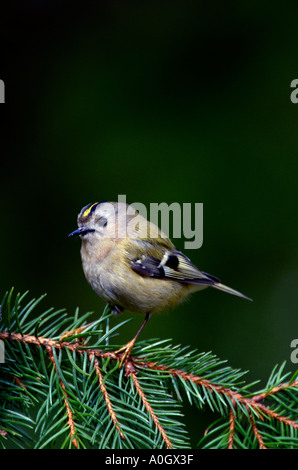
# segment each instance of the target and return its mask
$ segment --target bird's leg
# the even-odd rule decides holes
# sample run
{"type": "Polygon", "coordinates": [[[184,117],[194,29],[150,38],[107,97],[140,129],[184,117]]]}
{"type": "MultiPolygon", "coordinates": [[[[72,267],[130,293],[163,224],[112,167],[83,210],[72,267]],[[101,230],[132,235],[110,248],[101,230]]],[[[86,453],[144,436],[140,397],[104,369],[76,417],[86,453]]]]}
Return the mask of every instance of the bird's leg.
{"type": "Polygon", "coordinates": [[[148,321],[151,315],[150,313],[147,313],[143,322],[137,333],[132,340],[127,343],[127,344],[116,351],[114,352],[117,354],[122,352],[123,351],[122,357],[121,358],[119,367],[121,368],[124,362],[128,359],[130,355],[134,345],[138,337],[148,321]]]}

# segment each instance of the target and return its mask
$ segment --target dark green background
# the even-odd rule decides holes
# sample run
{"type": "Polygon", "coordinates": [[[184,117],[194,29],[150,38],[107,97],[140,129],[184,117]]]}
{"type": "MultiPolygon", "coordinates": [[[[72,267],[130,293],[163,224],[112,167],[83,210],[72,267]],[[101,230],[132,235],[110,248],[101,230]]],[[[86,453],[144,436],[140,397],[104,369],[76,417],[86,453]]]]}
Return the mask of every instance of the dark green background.
{"type": "MultiPolygon", "coordinates": [[[[1,76],[6,86],[6,104],[1,106],[1,269],[0,276],[1,296],[13,285],[18,292],[29,289],[32,296],[48,293],[44,306],[65,307],[71,314],[78,305],[82,311],[102,312],[104,305],[85,281],[80,262],[79,240],[66,237],[76,226],[76,216],[83,205],[99,200],[117,200],[119,194],[126,194],[128,202],[142,202],[149,208],[150,202],[202,202],[204,206],[204,242],[201,250],[189,250],[187,254],[197,266],[254,299],[253,303],[210,289],[194,295],[177,309],[153,317],[141,337],[173,338],[173,342],[214,353],[236,368],[249,369],[248,379],[266,381],[274,365],[287,360],[287,370],[296,370],[290,359],[292,339],[297,338],[297,191],[298,105],[291,102],[291,81],[298,77],[297,4],[272,2],[193,2],[189,1],[133,2],[14,2],[14,9],[1,12],[1,76]]],[[[125,313],[122,318],[134,317],[118,338],[120,343],[129,340],[141,323],[142,317],[125,313]]],[[[195,444],[204,417],[192,411],[195,444]]],[[[177,247],[183,250],[184,240],[175,240],[177,247]]]]}

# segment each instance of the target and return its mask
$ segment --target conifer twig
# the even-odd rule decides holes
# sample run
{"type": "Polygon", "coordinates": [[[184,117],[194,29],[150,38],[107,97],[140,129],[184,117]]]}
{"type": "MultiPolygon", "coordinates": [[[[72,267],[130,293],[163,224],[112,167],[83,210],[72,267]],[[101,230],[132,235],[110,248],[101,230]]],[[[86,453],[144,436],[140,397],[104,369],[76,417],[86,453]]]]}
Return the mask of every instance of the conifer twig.
{"type": "Polygon", "coordinates": [[[263,439],[257,427],[251,412],[249,413],[251,426],[254,434],[258,442],[259,446],[260,449],[264,449],[268,448],[264,445],[264,443],[263,439]]]}
{"type": "Polygon", "coordinates": [[[143,392],[136,375],[135,373],[131,373],[132,379],[136,389],[141,398],[143,403],[144,403],[146,409],[151,416],[153,421],[154,422],[162,437],[162,438],[166,445],[168,449],[172,449],[173,448],[172,444],[168,438],[165,431],[161,425],[152,407],[148,401],[144,392],[143,392]]]}
{"type": "MultiPolygon", "coordinates": [[[[298,387],[298,380],[289,384],[285,383],[275,387],[269,392],[256,395],[251,398],[242,396],[240,393],[228,388],[223,387],[220,385],[214,384],[209,380],[181,370],[173,369],[163,365],[149,362],[144,362],[142,366],[162,371],[167,371],[174,376],[178,376],[184,379],[206,388],[212,392],[214,390],[230,398],[234,404],[236,401],[243,404],[247,407],[250,406],[257,411],[261,411],[268,417],[273,418],[295,429],[298,429],[298,422],[292,420],[275,412],[265,405],[259,402],[270,396],[290,387],[298,387]]],[[[265,448],[262,438],[259,434],[256,424],[251,415],[251,423],[253,431],[257,438],[260,448],[265,448]]],[[[229,449],[233,445],[235,421],[230,415],[230,427],[231,433],[229,437],[229,449]]]]}
{"type": "Polygon", "coordinates": [[[125,439],[125,437],[119,426],[119,422],[115,413],[112,406],[107,390],[103,382],[103,378],[100,369],[97,358],[94,356],[94,352],[90,352],[89,355],[90,363],[94,357],[94,365],[95,371],[98,377],[101,392],[103,393],[104,399],[107,406],[108,411],[115,426],[120,435],[121,439],[125,439]]]}
{"type": "Polygon", "coordinates": [[[228,449],[233,449],[234,442],[234,438],[235,424],[236,416],[233,408],[231,408],[229,412],[229,429],[230,431],[228,441],[228,449]]]}
{"type": "MultiPolygon", "coordinates": [[[[76,448],[78,448],[78,444],[77,439],[75,436],[76,435],[75,422],[74,424],[73,414],[69,404],[68,398],[68,394],[67,394],[65,385],[60,376],[59,377],[60,385],[62,389],[64,397],[64,401],[68,418],[68,422],[67,423],[70,429],[70,435],[71,441],[76,448]]],[[[46,346],[46,350],[49,358],[54,366],[56,372],[59,376],[58,372],[57,367],[53,353],[51,348],[46,346]]]]}

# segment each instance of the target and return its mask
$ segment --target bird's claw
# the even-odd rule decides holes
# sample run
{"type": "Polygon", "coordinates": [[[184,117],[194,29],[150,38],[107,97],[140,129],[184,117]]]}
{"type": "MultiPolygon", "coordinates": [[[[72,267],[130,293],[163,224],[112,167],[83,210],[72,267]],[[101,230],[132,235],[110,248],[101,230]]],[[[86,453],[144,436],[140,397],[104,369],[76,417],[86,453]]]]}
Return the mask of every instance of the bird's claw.
{"type": "Polygon", "coordinates": [[[127,344],[116,351],[115,350],[115,354],[119,354],[122,353],[120,358],[120,362],[119,367],[120,369],[123,365],[125,361],[126,362],[129,358],[135,342],[134,339],[127,343],[127,344]]]}

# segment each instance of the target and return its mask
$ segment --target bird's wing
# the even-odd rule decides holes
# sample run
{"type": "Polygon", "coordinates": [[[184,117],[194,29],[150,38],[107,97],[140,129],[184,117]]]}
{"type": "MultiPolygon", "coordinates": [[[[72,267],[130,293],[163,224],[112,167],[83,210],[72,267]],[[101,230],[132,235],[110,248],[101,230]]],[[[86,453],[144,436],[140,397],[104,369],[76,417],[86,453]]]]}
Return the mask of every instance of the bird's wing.
{"type": "Polygon", "coordinates": [[[155,241],[141,240],[137,240],[131,240],[128,252],[130,257],[129,262],[131,268],[137,273],[143,276],[154,278],[173,280],[184,283],[212,285],[220,280],[201,271],[182,253],[175,249],[169,249],[167,245],[155,241]]]}
{"type": "Polygon", "coordinates": [[[181,252],[175,249],[171,249],[166,245],[152,241],[142,240],[132,240],[129,250],[129,264],[132,270],[142,276],[167,280],[175,280],[178,282],[188,284],[196,284],[200,285],[211,286],[219,290],[250,300],[252,300],[239,292],[221,283],[220,279],[214,276],[201,271],[181,252]]]}

